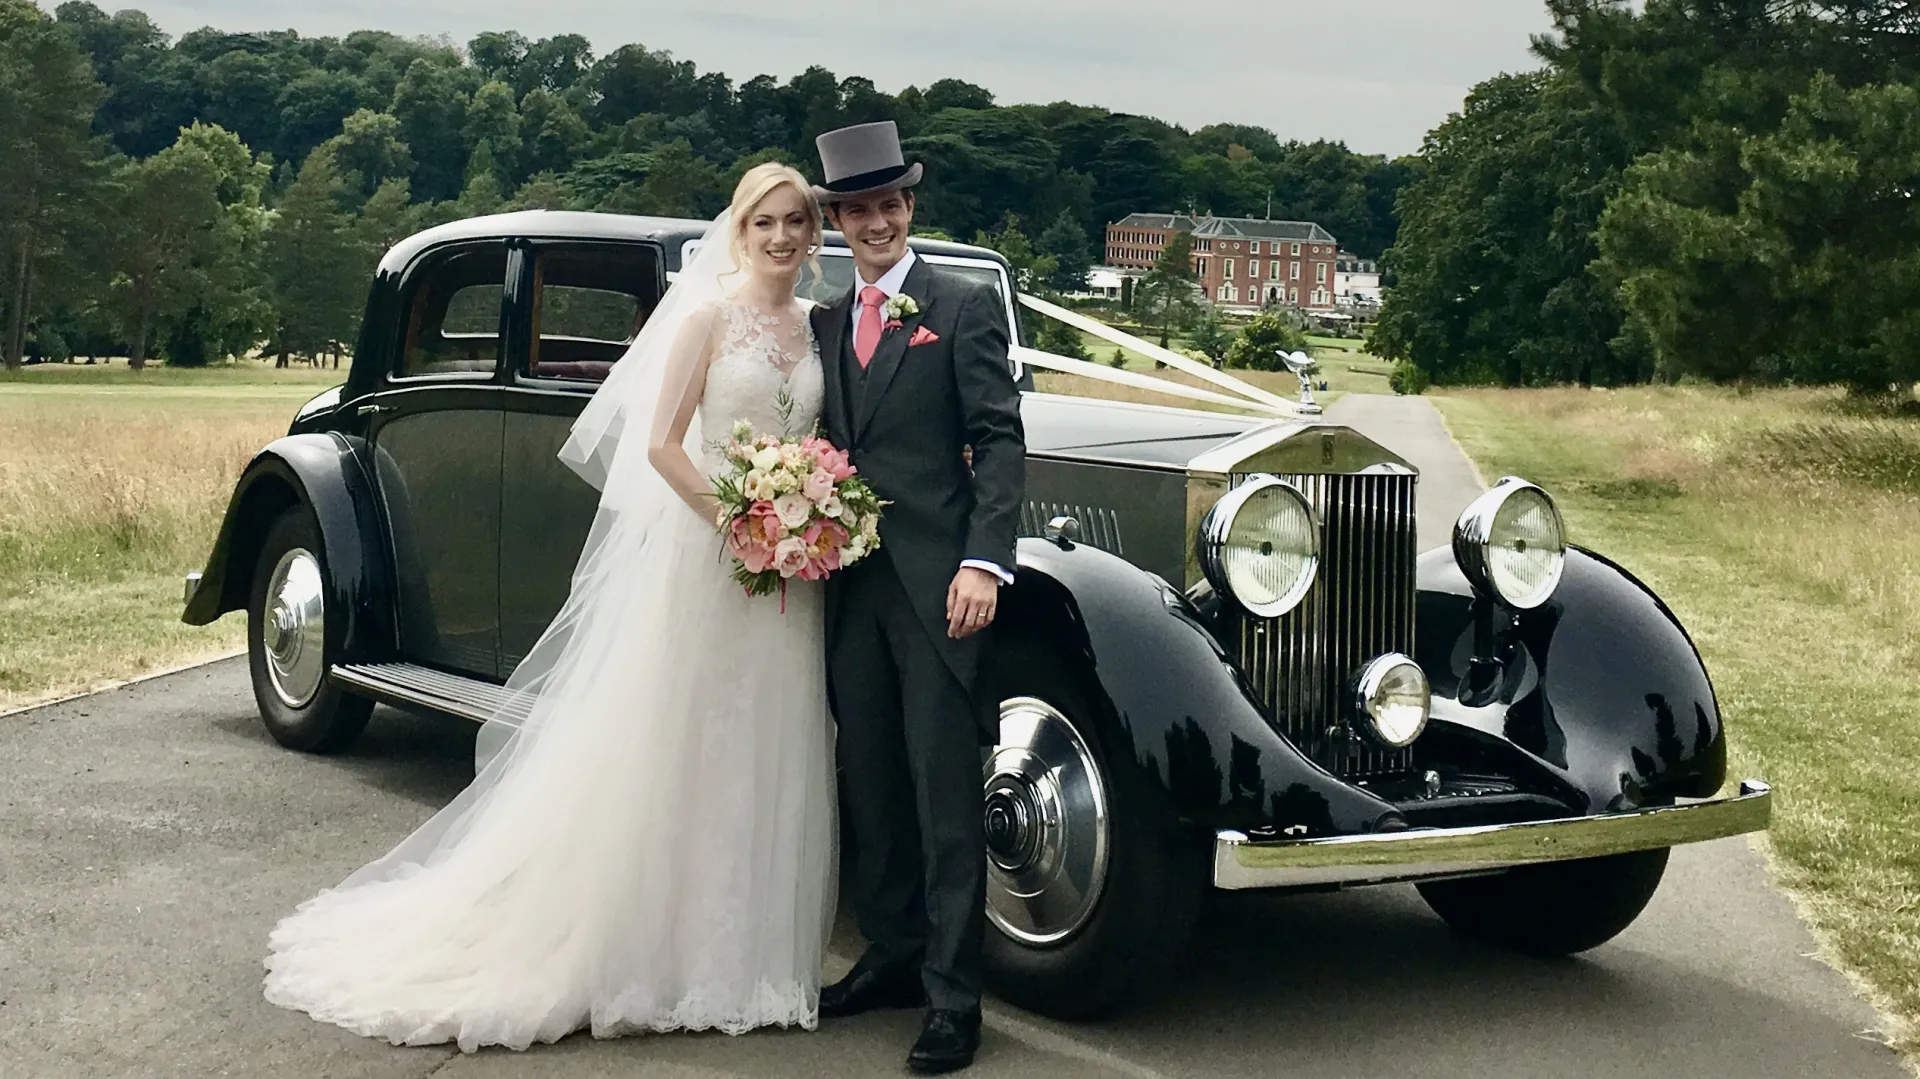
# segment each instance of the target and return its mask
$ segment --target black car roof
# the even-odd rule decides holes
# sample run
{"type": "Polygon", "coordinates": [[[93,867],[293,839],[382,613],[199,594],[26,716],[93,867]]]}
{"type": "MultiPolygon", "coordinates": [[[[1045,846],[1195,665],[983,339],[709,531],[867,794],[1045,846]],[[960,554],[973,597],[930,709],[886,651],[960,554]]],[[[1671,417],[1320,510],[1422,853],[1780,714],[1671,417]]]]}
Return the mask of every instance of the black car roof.
{"type": "MultiPolygon", "coordinates": [[[[381,272],[397,272],[430,246],[466,240],[512,237],[560,239],[656,241],[665,246],[668,270],[677,270],[682,243],[705,235],[711,222],[695,219],[628,215],[578,211],[526,210],[464,219],[437,226],[399,241],[387,252],[380,265],[381,272]]],[[[948,241],[915,237],[908,242],[916,252],[988,259],[1007,266],[1005,258],[992,249],[948,241]]],[[[844,248],[847,244],[841,234],[830,230],[824,239],[828,246],[844,248]]]]}

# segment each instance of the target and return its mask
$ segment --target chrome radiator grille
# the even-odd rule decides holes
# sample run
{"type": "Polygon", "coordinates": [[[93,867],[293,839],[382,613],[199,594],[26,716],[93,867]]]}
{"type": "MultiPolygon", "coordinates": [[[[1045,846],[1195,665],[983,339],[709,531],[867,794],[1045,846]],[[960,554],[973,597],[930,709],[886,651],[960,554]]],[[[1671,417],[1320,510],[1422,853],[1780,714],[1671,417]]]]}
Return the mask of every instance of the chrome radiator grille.
{"type": "Polygon", "coordinates": [[[1359,475],[1281,475],[1305,494],[1321,521],[1321,563],[1315,583],[1298,608],[1275,620],[1246,617],[1238,651],[1242,670],[1284,734],[1301,750],[1338,776],[1355,777],[1404,772],[1412,768],[1411,750],[1386,751],[1357,736],[1348,740],[1333,733],[1348,724],[1347,686],[1362,665],[1384,652],[1413,653],[1416,558],[1415,475],[1363,474],[1359,475]]]}

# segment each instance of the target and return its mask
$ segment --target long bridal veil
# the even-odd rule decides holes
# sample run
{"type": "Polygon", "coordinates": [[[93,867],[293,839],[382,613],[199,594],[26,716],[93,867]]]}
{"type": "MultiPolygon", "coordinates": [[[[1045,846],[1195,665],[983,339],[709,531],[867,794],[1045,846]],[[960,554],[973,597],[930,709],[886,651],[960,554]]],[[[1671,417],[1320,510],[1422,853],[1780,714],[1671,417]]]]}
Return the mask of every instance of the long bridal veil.
{"type": "MultiPolygon", "coordinates": [[[[382,858],[354,873],[340,887],[388,878],[410,866],[425,865],[461,839],[474,812],[546,735],[552,719],[574,704],[595,675],[600,658],[588,653],[596,625],[605,628],[614,591],[606,585],[616,567],[617,558],[632,558],[647,547],[646,534],[662,525],[669,514],[685,514],[685,507],[647,460],[648,427],[664,383],[669,353],[685,319],[703,305],[726,297],[737,272],[728,241],[730,213],[723,212],[706,231],[693,258],[678,272],[654,312],[576,420],[558,456],[602,495],[572,578],[570,594],[559,612],[506,682],[507,700],[483,725],[475,743],[476,779],[438,814],[382,858]],[[618,534],[621,550],[609,543],[618,534]]],[[[697,461],[701,442],[700,421],[696,414],[683,441],[697,461]]]]}
{"type": "MultiPolygon", "coordinates": [[[[479,773],[463,793],[391,850],[303,904],[269,934],[268,1000],[394,1043],[500,1044],[520,1048],[588,1026],[596,1033],[812,1024],[822,949],[833,907],[832,752],[817,618],[786,618],[747,599],[724,573],[718,536],[676,497],[648,461],[647,436],[678,330],[702,304],[725,297],[736,279],[724,214],[574,426],[561,457],[602,494],[563,608],[507,683],[509,702],[484,728],[479,773]]],[[[702,459],[698,422],[685,436],[690,455],[702,459]]]]}

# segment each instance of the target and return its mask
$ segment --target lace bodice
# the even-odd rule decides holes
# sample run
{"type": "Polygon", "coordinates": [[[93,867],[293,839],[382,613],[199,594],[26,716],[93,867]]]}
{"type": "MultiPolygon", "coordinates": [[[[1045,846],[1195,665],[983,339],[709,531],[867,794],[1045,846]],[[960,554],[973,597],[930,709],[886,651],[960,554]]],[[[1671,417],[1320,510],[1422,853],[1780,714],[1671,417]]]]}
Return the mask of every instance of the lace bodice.
{"type": "Polygon", "coordinates": [[[758,432],[797,436],[809,433],[817,423],[825,393],[819,354],[805,310],[797,304],[787,315],[768,315],[733,302],[720,303],[723,334],[707,370],[699,414],[707,466],[717,465],[716,443],[724,441],[734,423],[744,418],[758,432]]]}

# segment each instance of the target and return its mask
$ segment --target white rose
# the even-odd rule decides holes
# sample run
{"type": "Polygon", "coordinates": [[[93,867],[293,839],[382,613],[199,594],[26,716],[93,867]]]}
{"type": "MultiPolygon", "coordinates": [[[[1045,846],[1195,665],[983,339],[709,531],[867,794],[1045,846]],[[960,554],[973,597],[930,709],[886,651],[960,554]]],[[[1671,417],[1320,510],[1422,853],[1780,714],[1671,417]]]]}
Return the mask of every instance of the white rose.
{"type": "Polygon", "coordinates": [[[779,447],[765,447],[755,452],[751,460],[752,465],[760,471],[771,472],[783,463],[779,447]]]}
{"type": "Polygon", "coordinates": [[[830,494],[818,505],[822,515],[830,519],[840,519],[845,509],[844,505],[837,494],[830,494]]]}
{"type": "Polygon", "coordinates": [[[796,531],[806,524],[810,518],[813,504],[801,494],[785,494],[773,499],[773,508],[781,523],[789,529],[796,531]]]}
{"type": "Polygon", "coordinates": [[[742,485],[742,494],[747,498],[755,501],[771,499],[778,493],[775,489],[772,478],[765,472],[757,469],[748,473],[742,485]]]}

